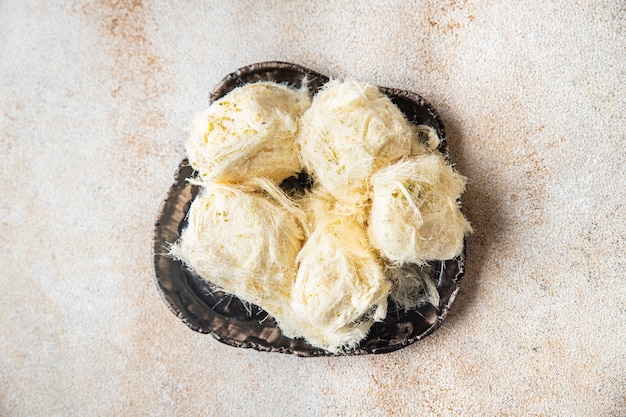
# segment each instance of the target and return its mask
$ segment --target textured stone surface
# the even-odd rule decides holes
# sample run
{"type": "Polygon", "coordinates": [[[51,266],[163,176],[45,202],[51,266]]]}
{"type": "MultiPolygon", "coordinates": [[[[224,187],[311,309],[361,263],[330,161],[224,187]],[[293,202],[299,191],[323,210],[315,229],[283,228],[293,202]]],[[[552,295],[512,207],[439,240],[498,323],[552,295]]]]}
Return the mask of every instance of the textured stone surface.
{"type": "Polygon", "coordinates": [[[512,415],[624,416],[626,412],[626,287],[624,278],[626,242],[626,86],[626,7],[622,1],[490,1],[342,2],[193,2],[33,1],[0,1],[0,288],[0,415],[258,415],[265,416],[512,415]],[[287,60],[336,77],[346,77],[419,92],[438,109],[447,127],[452,157],[470,182],[463,202],[476,232],[468,241],[468,263],[462,291],[444,325],[427,339],[388,355],[308,359],[232,348],[188,329],[163,305],[153,284],[150,248],[153,220],[183,153],[184,130],[194,113],[206,106],[209,92],[224,75],[244,65],[265,60],[287,60]]]}

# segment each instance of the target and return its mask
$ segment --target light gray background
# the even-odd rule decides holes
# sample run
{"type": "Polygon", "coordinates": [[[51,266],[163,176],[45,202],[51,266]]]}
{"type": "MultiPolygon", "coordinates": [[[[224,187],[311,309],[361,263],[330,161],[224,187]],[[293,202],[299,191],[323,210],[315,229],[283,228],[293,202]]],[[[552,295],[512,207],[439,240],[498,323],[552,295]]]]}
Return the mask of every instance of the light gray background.
{"type": "Polygon", "coordinates": [[[0,0],[0,416],[88,415],[337,416],[626,416],[626,287],[625,282],[626,208],[626,6],[623,0],[583,1],[556,0],[495,1],[481,0],[364,2],[306,1],[153,2],[0,0]],[[433,336],[395,353],[377,356],[309,359],[232,348],[188,329],[164,306],[153,283],[150,242],[155,215],[183,153],[184,130],[194,113],[207,106],[209,92],[222,77],[241,66],[270,59],[298,63],[334,77],[345,77],[418,92],[438,108],[448,129],[452,158],[470,182],[462,201],[476,232],[468,241],[468,263],[462,291],[448,319],[433,336]]]}

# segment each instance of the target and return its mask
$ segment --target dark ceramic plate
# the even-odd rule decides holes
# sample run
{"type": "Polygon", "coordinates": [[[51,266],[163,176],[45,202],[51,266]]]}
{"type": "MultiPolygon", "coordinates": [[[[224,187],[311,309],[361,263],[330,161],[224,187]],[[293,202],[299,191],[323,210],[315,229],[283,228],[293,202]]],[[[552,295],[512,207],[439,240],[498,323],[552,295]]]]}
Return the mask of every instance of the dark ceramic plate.
{"type": "MultiPolygon", "coordinates": [[[[167,246],[178,239],[184,227],[188,210],[198,191],[197,187],[186,182],[195,174],[185,159],[175,174],[175,182],[168,191],[167,196],[161,207],[155,226],[153,242],[153,252],[156,284],[162,298],[171,311],[193,330],[213,335],[218,340],[231,346],[294,354],[307,357],[333,355],[327,351],[311,346],[302,339],[293,339],[283,336],[272,318],[258,306],[243,303],[236,297],[226,294],[167,255],[167,246]]],[[[399,310],[390,301],[386,320],[373,325],[368,335],[357,348],[344,352],[349,355],[390,352],[406,346],[425,337],[438,328],[451,306],[459,290],[460,281],[464,273],[465,251],[456,258],[441,262],[431,262],[428,269],[439,291],[440,301],[438,307],[428,304],[410,311],[399,310]]],[[[279,62],[263,62],[244,67],[229,75],[220,82],[210,96],[212,103],[236,87],[255,81],[273,81],[301,87],[303,79],[307,79],[307,86],[313,94],[327,81],[327,77],[297,65],[279,62]]],[[[447,150],[444,126],[436,111],[418,95],[407,91],[381,87],[381,91],[388,95],[410,120],[417,124],[425,124],[435,128],[442,139],[439,149],[446,156],[447,150]]],[[[306,186],[306,178],[300,176],[282,184],[289,188],[306,186]]]]}

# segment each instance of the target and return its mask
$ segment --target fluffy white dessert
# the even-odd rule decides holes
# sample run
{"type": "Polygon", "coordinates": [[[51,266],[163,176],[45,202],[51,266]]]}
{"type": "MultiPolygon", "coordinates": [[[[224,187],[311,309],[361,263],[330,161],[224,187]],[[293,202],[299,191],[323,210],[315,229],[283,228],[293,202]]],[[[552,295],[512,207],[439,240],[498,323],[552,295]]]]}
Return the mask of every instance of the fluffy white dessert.
{"type": "Polygon", "coordinates": [[[374,321],[382,320],[387,314],[387,299],[391,285],[385,276],[381,261],[371,248],[368,242],[364,227],[349,216],[336,216],[330,211],[321,212],[317,210],[318,221],[315,228],[298,255],[298,271],[292,291],[290,305],[292,316],[280,319],[281,328],[287,335],[304,337],[312,345],[334,352],[355,346],[366,336],[374,321]]]}
{"type": "Polygon", "coordinates": [[[315,96],[310,108],[302,115],[302,128],[297,140],[303,165],[312,173],[319,184],[340,200],[358,203],[367,194],[365,190],[370,175],[379,169],[395,162],[411,153],[419,154],[426,152],[426,146],[415,146],[416,128],[392,102],[374,86],[367,84],[350,81],[343,82],[335,80],[329,82],[315,96]]]}
{"type": "Polygon", "coordinates": [[[369,220],[368,235],[371,243],[386,258],[398,264],[411,263],[422,265],[431,260],[444,260],[453,258],[461,252],[465,235],[471,231],[471,227],[460,211],[456,200],[465,189],[465,178],[453,170],[440,154],[432,153],[403,160],[378,171],[371,177],[372,191],[372,203],[369,220]]]}
{"type": "Polygon", "coordinates": [[[305,338],[311,345],[336,353],[355,347],[366,337],[373,323],[386,317],[388,296],[399,308],[412,309],[428,302],[439,305],[439,293],[429,276],[427,261],[454,258],[462,249],[464,236],[472,229],[459,211],[457,199],[464,190],[465,179],[451,168],[437,150],[441,140],[433,127],[412,124],[387,96],[371,85],[349,81],[331,81],[311,100],[307,92],[268,82],[249,84],[234,90],[194,119],[186,149],[190,162],[199,175],[193,181],[202,187],[200,195],[193,201],[188,216],[188,226],[169,251],[198,274],[230,294],[264,308],[277,322],[284,336],[305,338]],[[314,177],[313,189],[294,202],[277,185],[304,168],[314,177]]]}
{"type": "Polygon", "coordinates": [[[311,102],[308,91],[304,88],[298,90],[279,84],[268,82],[259,82],[236,88],[220,99],[211,104],[209,108],[195,117],[190,128],[190,135],[185,146],[187,155],[192,166],[199,174],[200,180],[213,180],[239,182],[255,177],[268,178],[278,183],[302,169],[294,141],[300,130],[300,118],[311,102]]]}
{"type": "Polygon", "coordinates": [[[227,292],[235,295],[244,300],[261,306],[277,318],[283,315],[291,293],[291,287],[296,275],[296,257],[303,244],[302,212],[290,201],[276,185],[267,180],[258,180],[254,185],[238,186],[215,183],[207,184],[193,202],[188,213],[188,225],[182,233],[181,237],[170,249],[170,253],[200,275],[227,292]]]}

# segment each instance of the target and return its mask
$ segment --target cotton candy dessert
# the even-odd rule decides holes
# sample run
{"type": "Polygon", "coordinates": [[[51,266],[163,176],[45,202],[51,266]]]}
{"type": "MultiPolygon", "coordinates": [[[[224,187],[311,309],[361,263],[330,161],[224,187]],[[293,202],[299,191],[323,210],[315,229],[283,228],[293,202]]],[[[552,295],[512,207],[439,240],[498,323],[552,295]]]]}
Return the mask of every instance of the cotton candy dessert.
{"type": "Polygon", "coordinates": [[[187,216],[188,226],[183,230],[181,238],[169,248],[171,255],[182,261],[198,274],[225,291],[238,296],[244,301],[262,306],[269,313],[277,318],[283,315],[296,273],[295,261],[304,241],[303,217],[301,210],[289,200],[277,186],[268,180],[256,180],[244,185],[236,185],[221,183],[205,183],[201,192],[194,200],[187,216]]]}
{"type": "Polygon", "coordinates": [[[190,134],[185,146],[187,157],[201,180],[208,181],[214,180],[240,182],[252,177],[260,177],[279,182],[301,170],[300,163],[294,140],[300,129],[300,116],[310,106],[311,100],[307,89],[294,89],[284,85],[271,82],[259,82],[239,87],[215,102],[207,109],[196,116],[192,122],[190,129],[190,134]]]}
{"type": "Polygon", "coordinates": [[[365,218],[358,210],[343,206],[326,191],[316,186],[299,202],[304,210],[311,233],[297,256],[298,270],[289,300],[292,316],[279,321],[285,334],[303,337],[313,345],[335,353],[353,348],[365,337],[374,322],[383,320],[387,313],[387,300],[392,284],[387,278],[383,264],[369,243],[364,225],[361,220],[365,218]]]}
{"type": "Polygon", "coordinates": [[[454,258],[462,251],[464,236],[472,230],[456,204],[466,182],[437,150],[440,139],[433,127],[413,124],[377,87],[357,82],[332,80],[311,99],[305,88],[297,89],[274,83],[253,83],[234,89],[195,118],[185,148],[197,176],[190,181],[200,186],[200,192],[191,205],[180,239],[171,245],[170,254],[218,288],[268,312],[286,337],[305,339],[310,345],[334,353],[346,352],[358,346],[375,322],[385,320],[389,300],[405,311],[427,303],[439,305],[439,293],[428,272],[428,262],[454,258]],[[283,180],[300,172],[310,177],[313,186],[303,193],[286,193],[283,180]]]}
{"type": "Polygon", "coordinates": [[[316,95],[311,106],[302,116],[302,129],[297,141],[303,165],[319,184],[339,200],[360,203],[367,197],[367,182],[372,173],[381,168],[398,161],[410,153],[423,153],[428,148],[416,142],[417,129],[389,99],[374,86],[360,82],[334,80],[327,83],[316,95]]]}
{"type": "Polygon", "coordinates": [[[451,168],[439,154],[432,153],[416,157],[410,157],[384,168],[372,175],[370,181],[372,188],[371,206],[368,230],[368,235],[371,243],[383,256],[397,264],[412,263],[423,266],[428,260],[442,260],[454,258],[463,248],[464,236],[471,231],[471,227],[459,210],[457,200],[465,189],[465,179],[451,168]]]}

